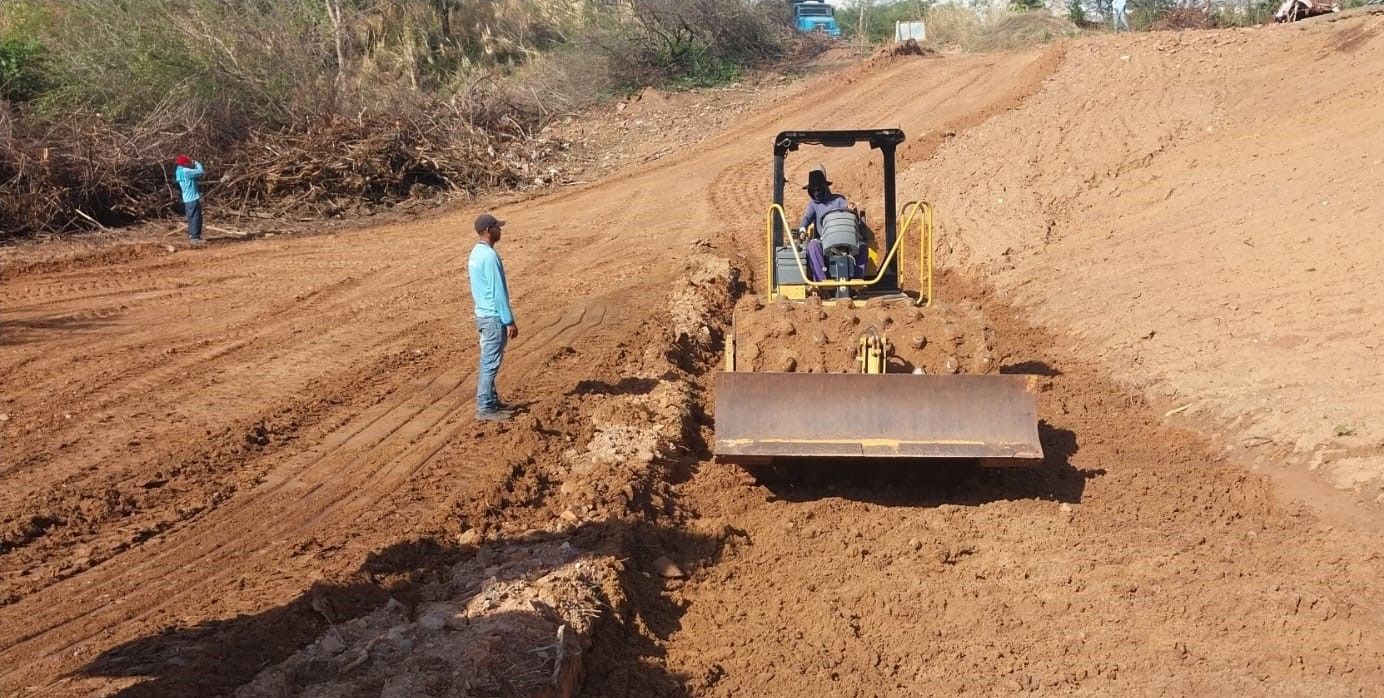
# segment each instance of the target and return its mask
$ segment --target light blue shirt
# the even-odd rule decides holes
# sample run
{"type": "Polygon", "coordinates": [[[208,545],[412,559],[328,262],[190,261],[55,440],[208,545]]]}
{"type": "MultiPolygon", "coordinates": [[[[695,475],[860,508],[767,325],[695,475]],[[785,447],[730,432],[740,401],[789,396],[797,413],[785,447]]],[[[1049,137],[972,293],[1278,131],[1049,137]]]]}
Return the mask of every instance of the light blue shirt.
{"type": "Polygon", "coordinates": [[[192,168],[177,166],[175,170],[175,178],[180,186],[184,203],[197,202],[200,198],[200,194],[196,180],[204,175],[204,168],[200,162],[195,162],[192,168]]]}
{"type": "Polygon", "coordinates": [[[503,324],[510,325],[514,323],[503,266],[497,253],[488,244],[478,243],[473,248],[468,259],[468,270],[476,317],[499,317],[503,324]]]}

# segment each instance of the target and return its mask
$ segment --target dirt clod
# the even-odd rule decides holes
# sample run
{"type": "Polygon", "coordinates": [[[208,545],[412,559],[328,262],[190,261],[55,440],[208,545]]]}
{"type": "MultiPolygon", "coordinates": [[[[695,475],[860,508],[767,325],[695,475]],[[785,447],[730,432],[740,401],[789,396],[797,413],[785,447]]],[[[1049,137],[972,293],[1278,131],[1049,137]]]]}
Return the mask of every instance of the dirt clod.
{"type": "Polygon", "coordinates": [[[684,571],[675,563],[667,557],[660,557],[652,562],[654,571],[659,575],[665,578],[672,579],[681,579],[686,577],[684,571]]]}

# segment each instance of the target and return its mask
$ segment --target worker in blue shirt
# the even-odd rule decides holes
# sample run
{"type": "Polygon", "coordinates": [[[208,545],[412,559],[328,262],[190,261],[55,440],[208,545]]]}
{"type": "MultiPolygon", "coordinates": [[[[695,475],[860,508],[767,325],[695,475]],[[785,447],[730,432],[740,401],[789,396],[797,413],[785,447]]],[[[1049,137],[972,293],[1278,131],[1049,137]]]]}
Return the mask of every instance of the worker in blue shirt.
{"type": "Polygon", "coordinates": [[[501,238],[504,222],[487,213],[477,217],[474,226],[479,239],[469,255],[468,272],[479,336],[480,352],[476,399],[477,419],[483,421],[504,421],[512,418],[512,411],[500,402],[495,386],[496,379],[508,340],[517,339],[518,331],[510,305],[506,279],[501,260],[494,248],[501,238]]]}
{"type": "Polygon", "coordinates": [[[1112,12],[1114,28],[1114,32],[1127,31],[1131,31],[1126,10],[1127,4],[1127,0],[1113,0],[1112,5],[1112,12]]]}
{"type": "Polygon", "coordinates": [[[190,245],[199,246],[204,244],[202,237],[202,216],[201,197],[197,182],[205,173],[202,163],[193,161],[186,155],[178,155],[175,161],[175,178],[179,185],[188,226],[188,237],[190,245]]]}

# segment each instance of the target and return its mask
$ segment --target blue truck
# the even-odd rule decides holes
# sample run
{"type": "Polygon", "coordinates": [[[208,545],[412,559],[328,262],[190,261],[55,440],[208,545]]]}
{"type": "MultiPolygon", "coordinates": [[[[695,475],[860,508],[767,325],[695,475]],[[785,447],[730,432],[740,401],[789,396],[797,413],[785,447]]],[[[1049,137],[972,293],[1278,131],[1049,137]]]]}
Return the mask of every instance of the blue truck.
{"type": "Polygon", "coordinates": [[[795,30],[806,33],[821,32],[833,38],[840,38],[841,30],[834,15],[834,8],[829,4],[820,0],[790,0],[792,5],[792,13],[795,30]]]}

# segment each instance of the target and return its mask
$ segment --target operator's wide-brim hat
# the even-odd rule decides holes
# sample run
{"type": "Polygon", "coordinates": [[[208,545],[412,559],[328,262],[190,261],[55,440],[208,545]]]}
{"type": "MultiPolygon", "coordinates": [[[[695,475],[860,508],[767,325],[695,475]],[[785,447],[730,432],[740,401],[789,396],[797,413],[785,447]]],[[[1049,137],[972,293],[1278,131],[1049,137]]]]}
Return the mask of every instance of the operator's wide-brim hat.
{"type": "Polygon", "coordinates": [[[832,184],[827,178],[826,173],[824,168],[819,167],[810,171],[808,175],[808,183],[802,188],[805,190],[822,187],[828,187],[832,184]]]}

